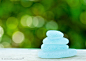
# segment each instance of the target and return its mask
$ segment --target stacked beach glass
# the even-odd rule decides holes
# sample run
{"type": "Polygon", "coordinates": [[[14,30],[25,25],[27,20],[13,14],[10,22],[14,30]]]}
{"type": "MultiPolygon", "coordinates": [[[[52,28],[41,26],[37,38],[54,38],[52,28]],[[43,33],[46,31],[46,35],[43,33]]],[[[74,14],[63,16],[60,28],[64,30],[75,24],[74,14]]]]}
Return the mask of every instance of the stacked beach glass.
{"type": "Polygon", "coordinates": [[[64,35],[62,32],[54,30],[51,30],[47,31],[46,35],[48,36],[44,39],[43,40],[43,44],[41,46],[41,50],[38,54],[39,57],[44,58],[61,58],[70,57],[76,55],[77,51],[74,49],[69,49],[69,46],[67,45],[69,42],[69,40],[68,39],[63,37],[64,35]]]}

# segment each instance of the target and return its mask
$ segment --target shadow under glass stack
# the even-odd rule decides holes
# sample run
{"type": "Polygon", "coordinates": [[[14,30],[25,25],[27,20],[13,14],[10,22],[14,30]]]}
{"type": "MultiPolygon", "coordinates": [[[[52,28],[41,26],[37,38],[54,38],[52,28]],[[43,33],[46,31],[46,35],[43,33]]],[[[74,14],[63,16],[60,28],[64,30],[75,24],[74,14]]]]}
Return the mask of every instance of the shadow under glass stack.
{"type": "Polygon", "coordinates": [[[69,46],[67,45],[69,42],[69,40],[68,39],[63,37],[64,35],[62,32],[54,30],[51,30],[47,31],[46,35],[48,36],[44,39],[43,40],[43,44],[41,46],[41,50],[38,54],[39,57],[42,58],[62,58],[69,57],[73,56],[77,54],[77,51],[74,49],[69,49],[69,46]]]}

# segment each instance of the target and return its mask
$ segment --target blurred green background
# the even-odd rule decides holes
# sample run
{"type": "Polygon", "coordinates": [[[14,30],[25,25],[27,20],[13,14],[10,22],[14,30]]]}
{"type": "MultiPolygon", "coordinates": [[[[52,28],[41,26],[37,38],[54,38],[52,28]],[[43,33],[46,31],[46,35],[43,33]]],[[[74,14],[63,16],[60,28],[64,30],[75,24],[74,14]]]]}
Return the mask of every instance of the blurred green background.
{"type": "Polygon", "coordinates": [[[41,44],[42,44],[42,40],[46,37],[46,32],[49,30],[59,30],[63,32],[64,33],[64,37],[68,38],[70,41],[70,43],[68,45],[71,47],[69,48],[84,49],[86,48],[86,0],[0,0],[0,48],[40,48],[41,44]]]}

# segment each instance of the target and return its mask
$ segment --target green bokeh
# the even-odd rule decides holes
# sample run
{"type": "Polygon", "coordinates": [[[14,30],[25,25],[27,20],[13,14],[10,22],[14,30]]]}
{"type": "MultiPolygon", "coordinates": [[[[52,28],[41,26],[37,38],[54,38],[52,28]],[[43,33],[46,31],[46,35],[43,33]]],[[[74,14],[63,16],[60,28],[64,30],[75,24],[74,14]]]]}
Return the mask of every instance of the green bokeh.
{"type": "MultiPolygon", "coordinates": [[[[70,48],[83,49],[85,49],[86,47],[86,16],[85,18],[86,14],[86,1],[84,0],[17,0],[19,1],[15,0],[0,0],[0,26],[4,29],[2,30],[1,28],[0,32],[4,31],[4,33],[5,34],[1,35],[0,40],[0,47],[3,48],[40,48],[43,40],[46,36],[46,32],[49,30],[59,30],[63,32],[64,33],[64,37],[68,38],[70,43],[68,44],[70,48]],[[24,38],[21,43],[16,43],[15,41],[19,37],[14,36],[15,40],[14,41],[13,38],[13,36],[17,31],[21,32],[24,36],[24,38]],[[21,18],[24,16],[26,16],[26,18],[24,19],[21,18]],[[34,20],[32,19],[35,18],[34,20]],[[21,22],[22,19],[22,24],[21,22]]],[[[18,34],[17,35],[22,38],[22,36],[18,34]]],[[[20,39],[19,40],[20,42],[20,39]]]]}

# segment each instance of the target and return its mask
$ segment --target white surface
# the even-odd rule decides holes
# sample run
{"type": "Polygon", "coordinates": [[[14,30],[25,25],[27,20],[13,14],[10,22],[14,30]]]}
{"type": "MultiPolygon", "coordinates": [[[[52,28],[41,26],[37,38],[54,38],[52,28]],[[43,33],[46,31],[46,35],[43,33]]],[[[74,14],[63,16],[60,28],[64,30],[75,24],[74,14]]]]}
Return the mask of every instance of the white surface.
{"type": "Polygon", "coordinates": [[[37,55],[40,50],[41,49],[10,49],[6,48],[8,49],[0,49],[0,61],[86,61],[86,50],[82,49],[83,50],[77,49],[77,55],[73,57],[66,58],[56,59],[42,59],[37,56],[39,55],[37,55]]]}

